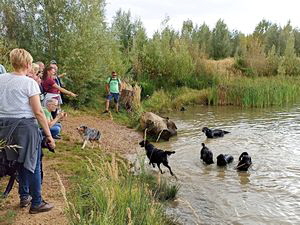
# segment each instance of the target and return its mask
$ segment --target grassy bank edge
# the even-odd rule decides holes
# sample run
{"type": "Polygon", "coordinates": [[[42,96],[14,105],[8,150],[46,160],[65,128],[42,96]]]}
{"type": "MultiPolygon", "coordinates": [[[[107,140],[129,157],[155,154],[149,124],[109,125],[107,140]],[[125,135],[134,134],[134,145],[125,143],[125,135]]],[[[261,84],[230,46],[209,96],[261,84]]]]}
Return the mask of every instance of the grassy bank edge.
{"type": "Polygon", "coordinates": [[[146,172],[142,166],[139,174],[135,176],[132,172],[130,163],[119,156],[108,154],[103,152],[99,152],[99,149],[85,149],[83,152],[78,145],[71,145],[66,141],[61,141],[58,145],[59,152],[53,154],[47,153],[47,157],[58,162],[52,165],[53,169],[63,174],[69,174],[69,180],[71,184],[71,190],[67,191],[66,196],[68,208],[67,210],[71,224],[122,224],[126,223],[131,224],[177,224],[176,220],[166,216],[165,211],[165,203],[175,198],[178,191],[179,187],[176,183],[171,183],[161,177],[157,177],[146,172]]]}

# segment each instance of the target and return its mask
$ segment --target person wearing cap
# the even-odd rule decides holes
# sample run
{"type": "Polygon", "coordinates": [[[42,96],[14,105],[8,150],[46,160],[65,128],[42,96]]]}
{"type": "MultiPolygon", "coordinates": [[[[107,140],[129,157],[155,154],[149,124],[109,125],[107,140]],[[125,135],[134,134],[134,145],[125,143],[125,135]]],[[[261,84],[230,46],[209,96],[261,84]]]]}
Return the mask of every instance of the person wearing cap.
{"type": "Polygon", "coordinates": [[[109,111],[109,105],[111,100],[114,99],[115,105],[115,109],[118,114],[119,110],[119,99],[122,88],[121,80],[118,77],[117,73],[114,71],[112,71],[112,76],[107,79],[106,84],[107,97],[106,98],[106,107],[104,112],[102,113],[108,113],[109,111]]]}

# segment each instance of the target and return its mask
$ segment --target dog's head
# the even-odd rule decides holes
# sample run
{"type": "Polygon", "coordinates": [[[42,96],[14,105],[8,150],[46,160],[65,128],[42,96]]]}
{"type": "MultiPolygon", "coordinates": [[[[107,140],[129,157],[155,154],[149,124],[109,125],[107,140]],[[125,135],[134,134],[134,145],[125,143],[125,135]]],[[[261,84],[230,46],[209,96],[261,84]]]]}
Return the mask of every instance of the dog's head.
{"type": "Polygon", "coordinates": [[[225,165],[226,165],[226,163],[225,156],[222,154],[221,154],[217,156],[217,164],[222,166],[225,165]]]}
{"type": "Polygon", "coordinates": [[[77,130],[80,134],[84,134],[87,128],[87,126],[83,125],[80,126],[76,128],[77,130]]]}
{"type": "Polygon", "coordinates": [[[145,147],[148,143],[149,145],[149,141],[147,140],[141,140],[143,141],[139,142],[139,144],[141,147],[145,147]]]}
{"type": "Polygon", "coordinates": [[[203,131],[204,133],[210,130],[208,127],[203,127],[202,129],[202,133],[203,131]]]}
{"type": "Polygon", "coordinates": [[[250,155],[246,152],[243,152],[239,157],[239,161],[241,161],[244,156],[248,156],[250,155]]]}

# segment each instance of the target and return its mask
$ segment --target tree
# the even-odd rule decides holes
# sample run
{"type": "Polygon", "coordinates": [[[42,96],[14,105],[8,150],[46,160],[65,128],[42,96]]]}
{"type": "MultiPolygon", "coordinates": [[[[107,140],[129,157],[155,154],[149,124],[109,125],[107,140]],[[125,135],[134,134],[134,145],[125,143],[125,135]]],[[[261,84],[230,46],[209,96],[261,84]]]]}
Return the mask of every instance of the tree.
{"type": "Polygon", "coordinates": [[[193,26],[193,22],[190,20],[186,20],[188,21],[184,21],[182,26],[181,33],[181,38],[183,38],[189,40],[190,40],[192,36],[193,26]]]}
{"type": "Polygon", "coordinates": [[[222,21],[224,20],[219,19],[212,33],[212,51],[211,56],[215,59],[221,59],[230,56],[231,51],[230,34],[227,28],[227,25],[222,21]]]}
{"type": "Polygon", "coordinates": [[[208,26],[204,23],[199,27],[200,28],[195,27],[192,37],[193,43],[198,45],[198,48],[201,53],[207,57],[208,57],[211,52],[211,37],[212,35],[210,30],[208,26]]]}
{"type": "Polygon", "coordinates": [[[295,51],[294,47],[295,41],[294,35],[295,34],[291,33],[288,38],[285,51],[283,56],[280,61],[280,66],[279,64],[278,72],[280,75],[295,76],[299,76],[300,74],[300,62],[295,53],[295,51]]]}

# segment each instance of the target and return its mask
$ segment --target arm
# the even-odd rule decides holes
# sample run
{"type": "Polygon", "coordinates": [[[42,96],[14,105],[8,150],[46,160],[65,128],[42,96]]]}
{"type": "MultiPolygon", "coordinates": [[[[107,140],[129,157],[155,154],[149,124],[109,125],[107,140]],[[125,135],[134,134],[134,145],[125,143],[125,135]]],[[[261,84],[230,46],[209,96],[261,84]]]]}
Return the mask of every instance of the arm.
{"type": "Polygon", "coordinates": [[[74,97],[78,96],[72,92],[67,90],[63,88],[62,88],[55,83],[55,85],[54,83],[52,87],[56,88],[57,89],[61,92],[65,94],[69,95],[73,97],[74,97]]]}
{"type": "Polygon", "coordinates": [[[55,124],[61,119],[65,117],[66,115],[66,113],[64,112],[60,112],[52,121],[48,121],[48,124],[50,128],[55,124]]]}
{"type": "Polygon", "coordinates": [[[109,93],[109,84],[106,84],[105,89],[106,87],[106,92],[109,93]]]}
{"type": "Polygon", "coordinates": [[[60,78],[61,78],[65,76],[66,74],[67,73],[63,73],[57,76],[60,78]]]}
{"type": "Polygon", "coordinates": [[[35,115],[38,121],[43,129],[47,139],[50,147],[55,148],[55,143],[51,135],[46,117],[45,116],[41,106],[40,101],[39,95],[35,95],[29,98],[29,102],[33,112],[35,115]]]}
{"type": "Polygon", "coordinates": [[[119,93],[123,92],[122,91],[122,84],[123,83],[119,82],[119,93]]]}

